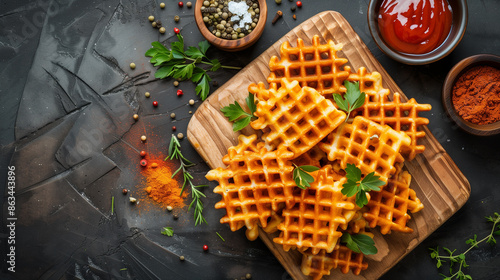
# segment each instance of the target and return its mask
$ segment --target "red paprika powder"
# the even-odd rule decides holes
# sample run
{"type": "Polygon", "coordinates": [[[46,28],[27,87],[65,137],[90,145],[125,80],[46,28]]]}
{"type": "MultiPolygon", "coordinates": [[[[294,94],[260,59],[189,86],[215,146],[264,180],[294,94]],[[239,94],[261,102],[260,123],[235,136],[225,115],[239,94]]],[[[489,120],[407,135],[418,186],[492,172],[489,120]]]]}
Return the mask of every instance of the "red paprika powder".
{"type": "Polygon", "coordinates": [[[483,65],[479,65],[471,68],[465,72],[458,78],[453,87],[452,94],[452,102],[457,113],[465,120],[474,124],[483,125],[500,121],[500,70],[494,67],[483,65]]]}

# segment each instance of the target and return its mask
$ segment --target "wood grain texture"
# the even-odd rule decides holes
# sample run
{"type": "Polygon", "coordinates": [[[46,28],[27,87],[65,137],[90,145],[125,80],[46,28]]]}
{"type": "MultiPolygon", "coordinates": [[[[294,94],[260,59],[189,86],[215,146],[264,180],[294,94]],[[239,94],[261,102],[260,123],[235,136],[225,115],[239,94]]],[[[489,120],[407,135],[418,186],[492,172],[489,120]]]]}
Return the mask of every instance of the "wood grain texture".
{"type": "MultiPolygon", "coordinates": [[[[266,81],[269,71],[268,62],[271,56],[278,55],[280,44],[287,40],[294,46],[298,37],[302,38],[307,44],[315,34],[326,40],[332,40],[336,43],[343,43],[343,50],[337,55],[347,58],[352,69],[356,70],[364,65],[369,71],[378,71],[383,77],[384,86],[395,92],[401,93],[403,99],[407,99],[396,84],[370,52],[346,20],[338,12],[328,11],[316,15],[295,28],[278,41],[209,97],[198,109],[189,124],[187,133],[188,139],[211,168],[223,167],[222,158],[227,152],[228,147],[237,144],[237,137],[240,133],[232,132],[232,125],[219,109],[237,100],[241,105],[248,95],[247,86],[253,82],[266,81]]],[[[405,164],[406,168],[412,175],[411,187],[415,190],[425,207],[421,212],[412,215],[409,225],[415,231],[410,234],[394,232],[386,236],[376,233],[375,241],[380,253],[367,257],[369,268],[356,277],[351,273],[345,275],[335,270],[325,279],[376,279],[386,272],[424,239],[442,224],[466,202],[470,194],[470,186],[467,180],[439,143],[426,127],[422,128],[428,135],[419,141],[426,147],[425,152],[416,156],[414,160],[405,164]]],[[[260,231],[260,237],[283,265],[294,279],[310,279],[300,273],[300,254],[296,252],[284,252],[281,246],[272,242],[273,236],[260,231]]],[[[242,133],[250,134],[254,131],[248,126],[242,133]]],[[[225,215],[221,210],[221,216],[225,215]]]]}

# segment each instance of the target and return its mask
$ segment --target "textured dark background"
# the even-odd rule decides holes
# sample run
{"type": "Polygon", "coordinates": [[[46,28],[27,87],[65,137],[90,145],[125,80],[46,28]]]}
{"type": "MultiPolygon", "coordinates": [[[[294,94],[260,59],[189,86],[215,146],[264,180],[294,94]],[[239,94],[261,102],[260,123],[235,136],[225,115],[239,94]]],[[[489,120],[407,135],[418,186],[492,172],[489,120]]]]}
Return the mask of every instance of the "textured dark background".
{"type": "MultiPolygon", "coordinates": [[[[159,10],[159,2],[122,0],[98,1],[42,0],[38,1],[0,1],[0,193],[5,196],[7,166],[16,166],[16,273],[6,273],[7,219],[5,198],[0,233],[2,279],[233,279],[251,273],[254,279],[290,279],[288,275],[261,241],[247,242],[243,230],[234,233],[217,221],[224,213],[212,207],[220,198],[212,192],[213,184],[206,190],[205,213],[209,225],[193,227],[192,212],[178,211],[180,219],[174,222],[172,215],[157,207],[133,207],[120,192],[125,187],[138,195],[140,182],[138,159],[131,160],[130,155],[146,147],[138,141],[141,134],[148,135],[147,151],[158,157],[166,154],[172,125],[185,134],[190,115],[200,103],[190,82],[180,83],[185,95],[178,99],[171,81],[154,80],[154,69],[143,55],[153,40],[168,41],[173,35],[173,26],[180,27],[188,46],[202,40],[194,22],[193,9],[177,8],[176,1],[164,0],[168,8],[159,10]],[[151,14],[162,20],[167,29],[166,35],[160,35],[146,19],[151,14]],[[159,234],[162,226],[174,226],[174,238],[159,234]],[[111,215],[111,196],[115,197],[115,214],[111,215]],[[185,104],[192,98],[198,101],[193,108],[185,104]],[[131,119],[136,111],[141,117],[137,123],[131,119]],[[153,93],[151,100],[144,97],[145,90],[153,93]],[[173,15],[181,16],[179,24],[174,24],[173,15]],[[156,99],[160,105],[156,110],[150,105],[156,99]],[[138,65],[134,71],[128,67],[130,61],[138,65]],[[208,252],[201,251],[204,243],[210,247],[208,252]],[[174,121],[169,116],[173,111],[178,115],[174,121]],[[223,242],[214,232],[220,233],[227,241],[223,242]],[[179,255],[184,255],[187,261],[179,262],[179,255]]],[[[250,50],[229,54],[211,48],[209,54],[227,65],[244,66],[292,28],[317,13],[326,10],[336,10],[342,14],[408,97],[415,97],[419,102],[432,104],[433,111],[426,115],[430,120],[430,129],[471,183],[472,191],[470,199],[462,209],[385,275],[381,279],[440,279],[439,273],[429,255],[428,247],[444,246],[462,251],[466,249],[465,241],[476,233],[479,237],[486,236],[490,229],[483,217],[500,211],[500,165],[499,136],[483,137],[471,136],[458,129],[442,110],[441,89],[445,76],[452,66],[465,57],[480,53],[500,54],[500,30],[498,26],[500,2],[495,0],[469,1],[469,22],[463,41],[447,58],[428,66],[409,66],[395,62],[381,53],[370,36],[366,18],[368,0],[303,0],[303,8],[296,11],[297,21],[291,18],[290,3],[284,0],[280,7],[269,0],[268,23],[261,39],[250,50]],[[270,22],[278,8],[284,11],[284,17],[274,27],[270,22]]],[[[500,279],[500,248],[483,245],[467,254],[469,268],[464,270],[475,279],[500,279]]],[[[209,169],[184,138],[181,150],[198,165],[192,169],[196,183],[205,183],[204,175],[209,169]]],[[[221,85],[238,72],[221,70],[212,76],[221,85]]]]}

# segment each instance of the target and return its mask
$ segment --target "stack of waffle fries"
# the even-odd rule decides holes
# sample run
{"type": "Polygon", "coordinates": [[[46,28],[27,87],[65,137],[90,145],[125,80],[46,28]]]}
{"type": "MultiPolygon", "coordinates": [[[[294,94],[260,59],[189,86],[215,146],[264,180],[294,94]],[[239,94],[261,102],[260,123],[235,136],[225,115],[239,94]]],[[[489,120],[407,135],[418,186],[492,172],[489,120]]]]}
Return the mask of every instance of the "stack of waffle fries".
{"type": "Polygon", "coordinates": [[[344,232],[374,236],[369,231],[378,226],[381,234],[388,234],[394,231],[408,233],[414,231],[406,225],[410,217],[408,211],[415,213],[424,208],[414,190],[410,188],[411,175],[404,169],[404,160],[411,160],[424,151],[424,147],[416,142],[426,134],[418,127],[428,124],[428,119],[418,116],[418,112],[431,110],[431,105],[419,104],[413,99],[403,103],[398,93],[394,93],[391,100],[389,90],[383,87],[381,74],[361,68],[354,72],[346,65],[347,59],[336,56],[343,46],[330,41],[321,45],[319,36],[314,36],[310,45],[306,46],[302,39],[298,39],[295,48],[288,42],[283,43],[280,50],[281,58],[272,57],[269,63],[271,71],[267,81],[268,87],[262,82],[249,85],[248,91],[255,96],[256,104],[255,120],[250,125],[257,133],[248,136],[240,135],[238,146],[230,147],[223,161],[227,167],[210,170],[206,177],[219,183],[214,191],[223,197],[214,207],[226,210],[226,215],[221,219],[221,223],[228,223],[233,232],[246,226],[246,235],[251,241],[259,236],[259,227],[268,233],[279,231],[274,243],[282,244],[285,251],[292,249],[300,251],[303,255],[301,269],[304,274],[319,280],[337,267],[343,273],[351,272],[357,275],[368,266],[362,253],[355,253],[339,241],[344,232]],[[355,198],[340,193],[346,180],[346,164],[354,164],[365,175],[373,172],[386,184],[378,191],[370,191],[368,204],[361,208],[356,205],[355,198]],[[332,94],[346,94],[345,80],[359,83],[360,91],[365,94],[365,103],[348,116],[333,103],[332,94]],[[315,180],[307,189],[298,188],[293,178],[293,169],[299,165],[312,165],[320,169],[311,173],[315,180]]]}

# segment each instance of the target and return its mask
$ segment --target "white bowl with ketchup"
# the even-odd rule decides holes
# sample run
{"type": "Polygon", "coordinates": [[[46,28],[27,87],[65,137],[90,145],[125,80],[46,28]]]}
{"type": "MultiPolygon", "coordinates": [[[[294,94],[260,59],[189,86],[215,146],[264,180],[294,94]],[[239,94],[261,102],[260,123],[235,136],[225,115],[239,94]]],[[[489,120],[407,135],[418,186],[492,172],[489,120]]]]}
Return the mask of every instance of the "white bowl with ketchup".
{"type": "Polygon", "coordinates": [[[395,60],[406,64],[417,65],[428,64],[441,59],[451,53],[461,40],[465,32],[467,24],[467,7],[466,0],[371,0],[368,9],[368,22],[371,34],[375,42],[384,53],[395,60]]]}

